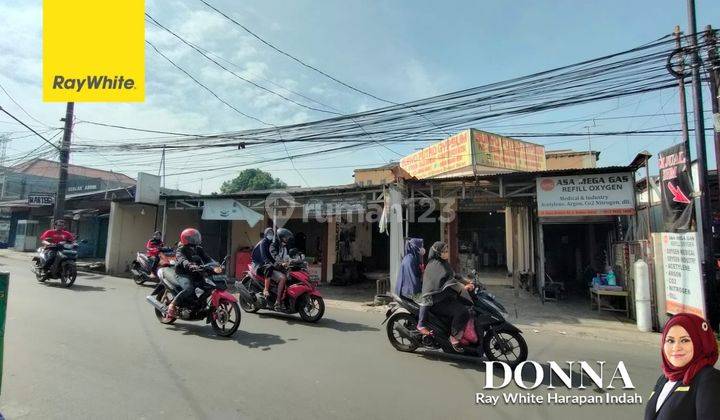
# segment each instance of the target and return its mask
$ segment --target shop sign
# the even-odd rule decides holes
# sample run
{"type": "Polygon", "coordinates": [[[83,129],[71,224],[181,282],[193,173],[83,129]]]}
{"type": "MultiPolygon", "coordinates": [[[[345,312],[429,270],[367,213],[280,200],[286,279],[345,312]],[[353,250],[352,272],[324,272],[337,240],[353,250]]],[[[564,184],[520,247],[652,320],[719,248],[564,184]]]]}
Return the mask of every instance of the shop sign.
{"type": "Polygon", "coordinates": [[[204,201],[202,217],[203,220],[242,220],[247,221],[250,226],[254,226],[263,219],[263,215],[243,205],[237,201],[232,199],[219,199],[213,200],[209,199],[204,201]]]}
{"type": "Polygon", "coordinates": [[[658,161],[660,173],[663,221],[665,231],[674,232],[678,230],[685,231],[690,229],[694,217],[693,196],[693,185],[691,175],[691,170],[688,160],[689,155],[684,144],[678,144],[662,151],[658,155],[658,161]]]}
{"type": "Polygon", "coordinates": [[[538,213],[539,217],[631,215],[635,214],[635,206],[633,182],[633,178],[630,173],[581,175],[537,178],[536,182],[538,213]]]}
{"type": "Polygon", "coordinates": [[[472,129],[473,153],[475,157],[475,165],[522,171],[537,171],[546,169],[546,163],[545,150],[543,146],[472,129]]]}
{"type": "Polygon", "coordinates": [[[401,159],[399,166],[411,175],[420,179],[431,177],[463,168],[470,168],[472,165],[472,150],[469,129],[459,133],[412,154],[401,159]]]}
{"type": "Polygon", "coordinates": [[[50,206],[54,204],[55,200],[55,196],[50,194],[29,194],[27,199],[28,201],[28,205],[45,206],[50,206]]]}
{"type": "Polygon", "coordinates": [[[665,283],[666,305],[666,311],[672,314],[688,312],[705,317],[705,303],[700,263],[695,232],[685,233],[676,233],[662,232],[661,236],[662,240],[663,268],[665,283]]]}

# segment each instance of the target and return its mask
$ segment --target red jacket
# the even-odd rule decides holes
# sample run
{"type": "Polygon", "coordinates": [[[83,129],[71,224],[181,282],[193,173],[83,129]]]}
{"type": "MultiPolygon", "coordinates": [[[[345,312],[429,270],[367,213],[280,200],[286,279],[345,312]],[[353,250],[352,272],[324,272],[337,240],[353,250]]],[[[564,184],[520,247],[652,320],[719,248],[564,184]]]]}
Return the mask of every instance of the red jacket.
{"type": "Polygon", "coordinates": [[[160,249],[164,247],[164,244],[162,240],[159,240],[151,239],[146,243],[147,255],[150,257],[156,257],[159,255],[160,249]]]}
{"type": "Polygon", "coordinates": [[[65,230],[57,230],[51,229],[46,231],[41,235],[40,240],[43,241],[47,241],[53,244],[56,244],[60,242],[75,242],[75,237],[71,233],[65,230]]]}

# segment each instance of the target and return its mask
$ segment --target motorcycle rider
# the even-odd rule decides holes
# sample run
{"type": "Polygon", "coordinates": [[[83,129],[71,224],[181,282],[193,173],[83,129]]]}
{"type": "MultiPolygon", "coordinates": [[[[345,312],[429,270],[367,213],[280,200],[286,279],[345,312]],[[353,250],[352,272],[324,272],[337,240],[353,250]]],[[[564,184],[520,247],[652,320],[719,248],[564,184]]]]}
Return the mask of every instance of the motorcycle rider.
{"type": "Polygon", "coordinates": [[[177,318],[177,305],[185,305],[193,296],[196,284],[203,281],[203,275],[197,271],[199,265],[212,263],[214,260],[208,256],[200,245],[202,240],[200,232],[196,229],[192,228],[187,228],[181,232],[180,240],[181,245],[176,249],[176,263],[175,270],[177,275],[177,279],[183,290],[174,298],[173,302],[169,305],[166,318],[177,318]]]}
{"type": "MultiPolygon", "coordinates": [[[[275,267],[279,264],[287,264],[289,257],[288,248],[287,248],[289,241],[294,237],[290,230],[283,228],[279,228],[276,233],[272,242],[270,245],[269,252],[271,262],[275,267]]],[[[285,306],[282,300],[287,280],[286,274],[281,270],[273,269],[271,279],[278,284],[277,298],[275,306],[275,310],[280,311],[286,310],[285,306]]]]}
{"type": "Polygon", "coordinates": [[[268,227],[265,230],[262,238],[254,247],[251,254],[253,270],[258,274],[265,277],[263,294],[266,298],[269,295],[270,279],[266,269],[267,269],[266,265],[269,253],[269,249],[274,237],[274,233],[273,229],[268,227]]]}
{"type": "Polygon", "coordinates": [[[71,243],[75,241],[75,237],[70,232],[65,230],[65,222],[61,218],[53,222],[54,229],[47,229],[40,237],[40,239],[44,248],[45,260],[45,265],[41,268],[46,269],[50,268],[51,273],[56,271],[60,258],[57,258],[58,246],[61,242],[66,242],[71,243]]]}
{"type": "Polygon", "coordinates": [[[286,262],[289,258],[287,248],[288,243],[293,237],[292,232],[284,228],[279,228],[275,234],[270,238],[267,230],[264,238],[255,247],[252,254],[254,267],[256,267],[256,272],[265,277],[264,292],[266,298],[269,294],[270,281],[275,281],[278,285],[278,291],[275,306],[275,310],[281,311],[285,310],[282,298],[287,278],[284,272],[280,269],[279,264],[286,262]]]}
{"type": "Polygon", "coordinates": [[[155,272],[159,261],[159,256],[160,250],[164,247],[164,243],[162,239],[162,233],[159,231],[155,231],[152,237],[146,244],[147,255],[150,262],[150,278],[156,278],[155,272]]]}

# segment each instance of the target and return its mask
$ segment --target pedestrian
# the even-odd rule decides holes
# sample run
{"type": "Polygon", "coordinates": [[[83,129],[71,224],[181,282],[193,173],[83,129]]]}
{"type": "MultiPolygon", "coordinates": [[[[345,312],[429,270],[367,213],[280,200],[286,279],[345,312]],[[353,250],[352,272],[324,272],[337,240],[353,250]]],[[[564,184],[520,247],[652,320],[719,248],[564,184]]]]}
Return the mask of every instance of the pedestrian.
{"type": "Polygon", "coordinates": [[[422,289],[422,285],[421,281],[423,266],[423,258],[425,251],[423,244],[423,239],[417,238],[410,238],[406,241],[405,252],[397,278],[396,290],[395,291],[398,296],[403,296],[414,299],[418,297],[422,289]]]}
{"type": "Polygon", "coordinates": [[[649,399],[645,412],[645,420],[662,420],[677,419],[690,420],[705,420],[720,419],[720,372],[712,366],[718,361],[718,347],[715,335],[706,320],[696,315],[688,313],[681,313],[672,317],[666,324],[662,334],[661,353],[663,375],[659,378],[649,399]]]}

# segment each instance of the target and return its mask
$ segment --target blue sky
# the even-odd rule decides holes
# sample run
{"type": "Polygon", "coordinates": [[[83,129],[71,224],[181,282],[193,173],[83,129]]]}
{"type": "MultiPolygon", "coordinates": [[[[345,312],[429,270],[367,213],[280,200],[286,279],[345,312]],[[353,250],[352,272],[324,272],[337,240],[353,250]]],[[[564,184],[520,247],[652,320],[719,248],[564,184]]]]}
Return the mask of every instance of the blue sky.
{"type": "MultiPolygon", "coordinates": [[[[556,1],[552,2],[448,1],[246,1],[212,0],[214,4],[274,44],[350,84],[393,101],[412,100],[515,77],[634,47],[671,32],[676,24],[688,25],[684,1],[556,1]]],[[[246,34],[196,0],[147,0],[147,11],[165,25],[204,48],[232,61],[245,77],[275,89],[269,82],[300,92],[349,113],[380,107],[382,103],[351,91],[279,55],[246,34]]],[[[147,96],[144,104],[77,104],[77,118],[160,130],[206,133],[258,127],[258,123],[239,116],[198,87],[152,51],[146,50],[147,96]]],[[[0,82],[32,116],[50,126],[58,126],[65,106],[41,102],[41,1],[5,1],[0,7],[0,47],[4,58],[0,64],[0,82]]],[[[667,91],[550,112],[477,128],[497,132],[519,131],[511,125],[587,118],[587,122],[526,126],[521,131],[606,131],[668,127],[679,122],[677,115],[655,115],[678,112],[676,91],[667,91]],[[656,116],[614,120],[591,119],[647,114],[656,116]]],[[[147,38],[242,111],[277,125],[321,119],[325,116],[298,107],[260,91],[228,75],[167,34],[147,24],[147,38]]],[[[352,182],[352,167],[381,164],[413,151],[418,145],[392,145],[393,152],[380,148],[294,161],[303,182],[288,161],[260,166],[292,185],[326,185],[352,182]]],[[[642,148],[654,153],[678,141],[678,137],[619,137],[591,139],[593,148],[601,151],[601,165],[627,164],[642,148]]],[[[247,149],[244,156],[232,151],[169,155],[168,172],[257,161],[266,151],[247,149]]],[[[137,170],[157,171],[160,155],[147,155],[139,159],[115,154],[82,153],[72,156],[72,162],[136,175],[137,170]]],[[[228,169],[199,175],[185,175],[168,178],[168,186],[194,191],[212,192],[237,171],[228,169]]],[[[75,125],[77,143],[120,142],[146,135],[80,124],[75,125]]],[[[720,1],[698,1],[698,26],[720,26],[720,1]]],[[[29,137],[11,141],[8,154],[15,159],[42,144],[42,140],[29,137]]],[[[23,136],[21,128],[0,117],[0,132],[11,132],[13,137],[23,136]]],[[[0,92],[0,104],[31,123],[32,121],[0,92]]],[[[561,146],[587,149],[587,138],[561,146]]],[[[546,144],[559,139],[544,139],[536,142],[546,144]]]]}

